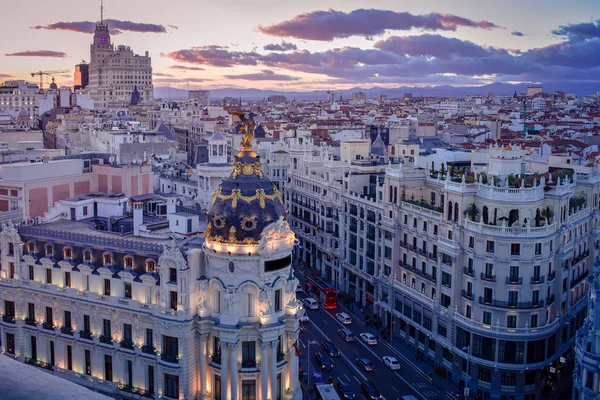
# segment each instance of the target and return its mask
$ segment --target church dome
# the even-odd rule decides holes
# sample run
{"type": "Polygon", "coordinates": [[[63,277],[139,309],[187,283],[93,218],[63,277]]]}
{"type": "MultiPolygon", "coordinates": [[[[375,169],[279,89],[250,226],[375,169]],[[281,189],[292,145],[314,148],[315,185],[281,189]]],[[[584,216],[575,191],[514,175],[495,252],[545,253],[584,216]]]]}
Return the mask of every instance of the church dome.
{"type": "Polygon", "coordinates": [[[57,90],[58,88],[57,83],[56,85],[55,80],[53,76],[52,78],[52,82],[49,87],[50,90],[57,90]]]}
{"type": "Polygon", "coordinates": [[[212,201],[207,214],[207,230],[205,234],[208,240],[213,240],[217,242],[237,244],[258,244],[264,229],[272,223],[284,218],[286,214],[282,194],[274,184],[263,174],[258,154],[250,148],[242,148],[235,158],[233,171],[217,188],[213,194],[212,201]]]}

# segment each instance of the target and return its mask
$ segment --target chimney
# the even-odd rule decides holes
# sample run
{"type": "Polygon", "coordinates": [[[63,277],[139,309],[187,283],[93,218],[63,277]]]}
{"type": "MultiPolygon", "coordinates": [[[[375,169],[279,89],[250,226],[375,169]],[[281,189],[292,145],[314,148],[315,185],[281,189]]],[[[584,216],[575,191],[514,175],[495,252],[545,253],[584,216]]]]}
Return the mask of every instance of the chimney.
{"type": "Polygon", "coordinates": [[[135,202],[133,205],[133,220],[134,236],[140,236],[140,227],[143,223],[143,203],[141,202],[135,202]]]}
{"type": "Polygon", "coordinates": [[[176,198],[174,197],[169,197],[167,200],[167,213],[168,215],[173,214],[176,212],[176,198]]]}

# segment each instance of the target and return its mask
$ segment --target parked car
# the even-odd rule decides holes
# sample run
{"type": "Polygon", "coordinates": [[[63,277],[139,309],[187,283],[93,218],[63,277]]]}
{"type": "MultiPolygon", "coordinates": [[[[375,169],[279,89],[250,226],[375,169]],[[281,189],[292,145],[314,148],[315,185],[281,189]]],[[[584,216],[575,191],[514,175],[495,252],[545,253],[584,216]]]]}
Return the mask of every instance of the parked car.
{"type": "Polygon", "coordinates": [[[296,291],[297,292],[303,292],[303,289],[301,285],[299,284],[297,284],[296,291]]]}
{"type": "Polygon", "coordinates": [[[370,333],[364,332],[365,333],[361,333],[360,336],[361,340],[369,345],[375,345],[377,344],[377,340],[375,336],[370,333]]]}
{"type": "Polygon", "coordinates": [[[324,352],[319,352],[317,353],[316,354],[316,359],[318,363],[323,370],[333,369],[334,364],[332,358],[324,352]]]}
{"type": "Polygon", "coordinates": [[[330,341],[326,341],[324,342],[323,342],[322,346],[326,354],[327,354],[331,357],[340,357],[340,352],[337,346],[331,342],[330,341]]]}
{"type": "Polygon", "coordinates": [[[346,325],[351,324],[352,321],[350,316],[347,313],[343,312],[342,313],[338,313],[337,312],[336,317],[342,324],[346,325]]]}
{"type": "Polygon", "coordinates": [[[400,364],[396,358],[392,356],[384,356],[383,359],[384,362],[386,366],[387,366],[392,370],[400,370],[401,367],[400,364]]]}
{"type": "Polygon", "coordinates": [[[317,301],[313,298],[309,297],[302,300],[303,304],[309,309],[314,310],[318,309],[318,305],[317,301]]]}
{"type": "Polygon", "coordinates": [[[305,314],[301,317],[300,317],[299,321],[302,322],[307,322],[309,321],[309,317],[305,314]]]}
{"type": "Polygon", "coordinates": [[[337,330],[338,334],[347,342],[355,341],[356,339],[355,335],[348,329],[346,328],[342,328],[337,330]]]}
{"type": "Polygon", "coordinates": [[[341,398],[346,399],[354,399],[357,397],[356,396],[349,381],[347,382],[338,377],[336,381],[336,385],[335,386],[337,391],[341,398]]]}
{"type": "Polygon", "coordinates": [[[366,396],[369,399],[374,400],[378,400],[382,399],[382,397],[378,389],[375,384],[371,381],[370,380],[366,380],[362,382],[361,383],[361,387],[362,391],[366,396]]]}
{"type": "Polygon", "coordinates": [[[365,358],[356,358],[356,363],[365,371],[369,372],[374,370],[374,366],[372,362],[369,359],[365,358]]]}

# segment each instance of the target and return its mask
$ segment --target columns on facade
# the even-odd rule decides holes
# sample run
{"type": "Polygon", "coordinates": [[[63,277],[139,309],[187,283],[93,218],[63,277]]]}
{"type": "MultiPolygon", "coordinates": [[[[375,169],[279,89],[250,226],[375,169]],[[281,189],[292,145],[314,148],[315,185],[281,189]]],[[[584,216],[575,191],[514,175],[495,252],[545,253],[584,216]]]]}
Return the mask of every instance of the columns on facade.
{"type": "Polygon", "coordinates": [[[261,342],[261,360],[260,364],[261,386],[261,399],[268,399],[268,351],[269,343],[261,342]]]}
{"type": "Polygon", "coordinates": [[[231,386],[231,391],[230,400],[237,400],[238,396],[238,345],[239,344],[235,343],[230,344],[231,354],[230,360],[231,364],[231,372],[230,376],[231,386]]]}
{"type": "Polygon", "coordinates": [[[289,386],[291,393],[296,393],[298,380],[299,373],[298,368],[298,359],[295,348],[291,348],[289,352],[289,363],[291,366],[290,371],[289,386]]]}
{"type": "Polygon", "coordinates": [[[203,399],[206,393],[207,387],[206,383],[207,379],[207,374],[206,370],[207,364],[207,344],[208,334],[201,334],[200,337],[200,363],[199,367],[200,375],[200,399],[203,399]]]}
{"type": "Polygon", "coordinates": [[[274,340],[276,341],[271,342],[271,368],[270,372],[271,378],[270,376],[271,382],[271,400],[274,400],[278,397],[276,396],[277,390],[277,360],[278,340],[274,340]]]}
{"type": "MultiPolygon", "coordinates": [[[[222,400],[227,400],[228,398],[229,377],[228,368],[229,367],[228,362],[227,354],[229,343],[221,342],[221,382],[222,400]]],[[[217,400],[219,399],[214,399],[217,400]]]]}

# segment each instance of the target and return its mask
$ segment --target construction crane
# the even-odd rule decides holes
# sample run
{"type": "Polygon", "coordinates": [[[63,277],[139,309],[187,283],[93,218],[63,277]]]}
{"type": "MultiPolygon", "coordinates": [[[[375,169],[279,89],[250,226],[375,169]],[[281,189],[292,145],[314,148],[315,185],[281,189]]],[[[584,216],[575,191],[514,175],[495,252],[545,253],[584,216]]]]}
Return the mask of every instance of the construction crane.
{"type": "Polygon", "coordinates": [[[31,73],[32,78],[33,77],[37,75],[39,75],[39,89],[43,89],[43,76],[46,75],[51,75],[70,72],[70,70],[54,70],[50,71],[40,71],[31,73]]]}

